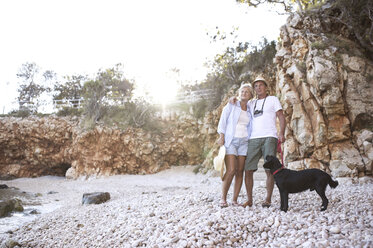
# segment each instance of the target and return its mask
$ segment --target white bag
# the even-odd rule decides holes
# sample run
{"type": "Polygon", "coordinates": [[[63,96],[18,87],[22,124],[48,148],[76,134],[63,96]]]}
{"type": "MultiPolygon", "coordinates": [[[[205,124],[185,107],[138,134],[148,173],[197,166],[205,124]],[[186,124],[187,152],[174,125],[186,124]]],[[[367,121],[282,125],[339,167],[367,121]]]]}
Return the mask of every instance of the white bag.
{"type": "Polygon", "coordinates": [[[225,161],[224,161],[226,150],[225,146],[224,145],[220,147],[218,155],[213,159],[214,169],[220,172],[221,179],[223,180],[224,173],[225,167],[225,161]]]}

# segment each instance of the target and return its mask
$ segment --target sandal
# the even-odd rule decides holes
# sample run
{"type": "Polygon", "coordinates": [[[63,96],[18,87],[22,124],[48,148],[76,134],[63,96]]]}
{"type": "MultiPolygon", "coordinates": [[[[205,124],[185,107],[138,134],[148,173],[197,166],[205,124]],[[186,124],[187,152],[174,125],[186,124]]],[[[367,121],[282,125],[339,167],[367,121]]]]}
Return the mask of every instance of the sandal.
{"type": "Polygon", "coordinates": [[[225,208],[228,207],[228,203],[226,202],[220,202],[220,206],[221,208],[225,208]]]}
{"type": "Polygon", "coordinates": [[[232,206],[237,207],[243,207],[243,204],[236,202],[232,202],[232,206]]]}
{"type": "Polygon", "coordinates": [[[268,209],[271,205],[271,202],[266,201],[262,203],[262,207],[267,207],[268,209]]]}
{"type": "Polygon", "coordinates": [[[248,201],[246,202],[242,205],[245,209],[247,206],[252,207],[253,204],[252,201],[248,201]]]}

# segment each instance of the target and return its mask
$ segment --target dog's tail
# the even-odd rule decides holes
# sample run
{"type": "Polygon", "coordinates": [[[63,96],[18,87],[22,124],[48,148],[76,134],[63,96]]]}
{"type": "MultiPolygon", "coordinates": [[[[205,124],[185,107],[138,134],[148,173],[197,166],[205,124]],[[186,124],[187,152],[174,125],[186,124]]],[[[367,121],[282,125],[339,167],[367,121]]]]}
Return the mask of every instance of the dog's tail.
{"type": "Polygon", "coordinates": [[[334,181],[331,177],[329,177],[329,181],[328,184],[329,184],[331,188],[336,188],[339,184],[337,180],[334,181]]]}

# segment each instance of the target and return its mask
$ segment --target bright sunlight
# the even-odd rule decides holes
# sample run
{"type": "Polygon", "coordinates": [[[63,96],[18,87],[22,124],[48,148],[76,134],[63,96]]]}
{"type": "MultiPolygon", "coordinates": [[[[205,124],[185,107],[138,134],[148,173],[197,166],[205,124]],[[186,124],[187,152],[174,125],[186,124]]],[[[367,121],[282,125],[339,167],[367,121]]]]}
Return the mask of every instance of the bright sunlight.
{"type": "Polygon", "coordinates": [[[150,89],[150,93],[149,91],[150,96],[154,102],[154,103],[159,104],[166,105],[171,103],[176,100],[176,96],[178,88],[178,85],[171,79],[166,79],[162,82],[156,83],[151,86],[150,89]]]}

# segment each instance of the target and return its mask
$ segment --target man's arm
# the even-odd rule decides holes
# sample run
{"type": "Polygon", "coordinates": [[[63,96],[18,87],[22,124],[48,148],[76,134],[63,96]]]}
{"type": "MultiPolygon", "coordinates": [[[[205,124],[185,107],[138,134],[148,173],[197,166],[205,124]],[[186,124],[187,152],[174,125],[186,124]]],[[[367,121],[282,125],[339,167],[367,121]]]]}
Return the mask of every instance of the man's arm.
{"type": "Polygon", "coordinates": [[[229,103],[234,105],[237,101],[237,97],[235,96],[231,96],[233,97],[230,97],[228,101],[229,103]]]}
{"type": "Polygon", "coordinates": [[[276,111],[276,115],[279,120],[280,128],[279,139],[282,144],[285,140],[284,133],[285,135],[286,122],[283,112],[282,108],[281,110],[276,111]]]}

